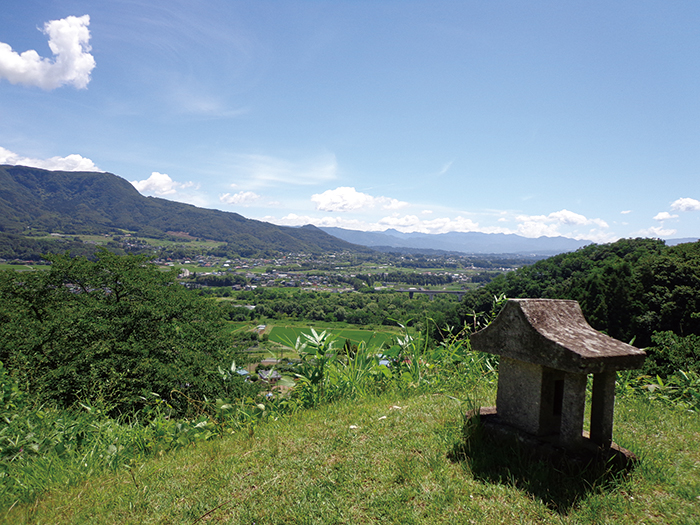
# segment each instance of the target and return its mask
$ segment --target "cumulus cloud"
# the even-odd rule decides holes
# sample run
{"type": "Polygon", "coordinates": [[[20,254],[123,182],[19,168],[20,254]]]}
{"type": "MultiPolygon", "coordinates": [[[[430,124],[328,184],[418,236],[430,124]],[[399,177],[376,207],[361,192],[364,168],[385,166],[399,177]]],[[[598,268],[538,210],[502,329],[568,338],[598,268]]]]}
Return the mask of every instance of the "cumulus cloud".
{"type": "Polygon", "coordinates": [[[700,201],[690,198],[679,198],[671,204],[671,209],[681,211],[700,211],[700,201]]]}
{"type": "Polygon", "coordinates": [[[58,171],[101,171],[94,163],[93,161],[78,154],[72,154],[65,157],[61,157],[57,156],[46,159],[40,159],[23,157],[0,146],[0,165],[20,165],[58,171]]]}
{"type": "MultiPolygon", "coordinates": [[[[393,229],[406,233],[415,232],[430,234],[439,234],[451,232],[469,232],[515,234],[528,237],[552,236],[562,236],[574,239],[598,242],[611,242],[618,238],[607,230],[608,224],[601,219],[591,218],[566,210],[562,210],[548,215],[529,216],[523,215],[503,219],[517,221],[517,226],[510,228],[498,225],[483,225],[468,216],[443,217],[429,218],[421,214],[407,214],[394,213],[381,217],[360,217],[344,214],[320,217],[307,215],[290,214],[280,218],[269,216],[261,219],[276,224],[294,226],[311,224],[321,227],[338,227],[348,229],[367,231],[382,231],[393,229]]],[[[355,195],[356,191],[346,193],[355,196],[357,206],[368,202],[371,197],[363,194],[355,195]]],[[[347,207],[345,201],[340,201],[337,207],[332,207],[333,211],[343,206],[347,207]]]]}
{"type": "Polygon", "coordinates": [[[151,176],[147,179],[139,181],[130,181],[133,186],[142,194],[149,194],[158,196],[173,195],[182,189],[189,188],[196,185],[192,182],[181,183],[173,180],[169,175],[157,172],[152,172],[151,176]]]}
{"type": "Polygon", "coordinates": [[[256,201],[261,197],[257,194],[251,191],[241,191],[234,194],[226,193],[220,196],[219,200],[225,204],[240,205],[246,206],[256,201]]]}
{"type": "Polygon", "coordinates": [[[339,187],[333,190],[328,190],[320,194],[316,194],[312,195],[311,200],[316,203],[317,210],[332,212],[345,212],[380,207],[387,210],[399,209],[408,205],[408,203],[384,196],[376,197],[358,191],[353,187],[339,187]]]}
{"type": "Polygon", "coordinates": [[[88,29],[90,19],[88,14],[80,17],[70,16],[66,18],[47,22],[42,30],[49,38],[48,45],[56,58],[52,59],[42,58],[34,49],[19,53],[15,52],[10,45],[0,42],[0,78],[6,78],[10,83],[39,87],[45,90],[51,90],[67,84],[83,90],[90,81],[90,75],[96,64],[93,56],[88,52],[92,49],[89,45],[90,33],[88,29]]]}
{"type": "MultiPolygon", "coordinates": [[[[564,226],[596,226],[599,228],[609,228],[608,224],[603,220],[598,218],[590,219],[580,214],[564,209],[547,215],[530,216],[524,215],[517,216],[516,219],[520,224],[518,224],[516,233],[526,237],[535,237],[546,236],[550,237],[562,235],[560,228],[564,226]]],[[[584,234],[576,233],[568,233],[566,237],[592,239],[594,238],[599,239],[607,237],[607,234],[603,234],[593,229],[584,234]]]]}
{"type": "Polygon", "coordinates": [[[679,216],[677,215],[671,215],[670,213],[666,212],[661,212],[652,218],[655,220],[660,221],[676,218],[679,216]]]}
{"type": "Polygon", "coordinates": [[[508,233],[508,231],[500,228],[480,228],[478,224],[467,218],[462,217],[450,218],[443,217],[427,221],[410,214],[404,215],[394,214],[384,217],[372,222],[340,215],[320,217],[315,217],[291,213],[281,218],[271,216],[263,217],[262,220],[281,225],[294,226],[299,226],[307,224],[312,224],[319,227],[338,227],[348,229],[366,231],[384,231],[388,229],[393,229],[404,232],[415,232],[436,234],[457,231],[461,232],[480,231],[487,233],[508,233]]]}
{"type": "Polygon", "coordinates": [[[452,232],[471,232],[476,231],[494,233],[501,233],[506,231],[500,228],[486,228],[480,227],[478,223],[468,218],[458,216],[454,218],[442,217],[429,220],[422,220],[414,215],[408,215],[400,216],[396,213],[391,216],[381,218],[377,223],[382,230],[389,228],[395,229],[404,232],[416,232],[434,234],[438,234],[452,232]]]}
{"type": "Polygon", "coordinates": [[[661,226],[653,227],[646,229],[641,230],[632,234],[633,236],[648,237],[657,237],[655,238],[667,237],[676,234],[677,230],[673,229],[666,229],[661,226]]]}
{"type": "Polygon", "coordinates": [[[632,210],[626,210],[619,212],[624,215],[627,214],[631,213],[632,210]]]}
{"type": "Polygon", "coordinates": [[[291,161],[264,155],[249,154],[251,155],[238,155],[232,167],[241,179],[245,179],[247,187],[260,187],[277,186],[281,184],[302,185],[310,185],[323,183],[337,178],[337,162],[334,155],[323,156],[315,159],[299,161],[291,161]]]}

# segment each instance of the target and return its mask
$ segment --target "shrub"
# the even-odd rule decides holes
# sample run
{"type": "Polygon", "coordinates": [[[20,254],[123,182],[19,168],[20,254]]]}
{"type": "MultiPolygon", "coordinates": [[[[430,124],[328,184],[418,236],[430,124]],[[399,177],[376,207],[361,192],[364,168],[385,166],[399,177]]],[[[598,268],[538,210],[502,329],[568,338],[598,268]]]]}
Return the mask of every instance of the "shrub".
{"type": "Polygon", "coordinates": [[[680,370],[700,373],[700,336],[690,335],[683,337],[677,335],[670,331],[656,332],[652,335],[652,346],[645,349],[648,355],[645,362],[644,373],[655,376],[667,377],[680,370]]]}
{"type": "MultiPolygon", "coordinates": [[[[192,399],[215,397],[221,386],[214,373],[219,362],[231,362],[237,354],[234,337],[224,329],[222,310],[216,304],[177,284],[175,272],[162,272],[142,256],[118,256],[102,250],[94,261],[65,255],[47,257],[52,263],[48,271],[18,273],[10,271],[0,273],[0,358],[15,377],[40,399],[66,408],[80,401],[87,403],[104,403],[114,415],[133,413],[144,406],[144,398],[153,392],[170,401],[172,393],[179,393],[171,402],[177,414],[186,414],[192,399]]],[[[237,377],[236,388],[242,396],[250,387],[237,377]]]]}

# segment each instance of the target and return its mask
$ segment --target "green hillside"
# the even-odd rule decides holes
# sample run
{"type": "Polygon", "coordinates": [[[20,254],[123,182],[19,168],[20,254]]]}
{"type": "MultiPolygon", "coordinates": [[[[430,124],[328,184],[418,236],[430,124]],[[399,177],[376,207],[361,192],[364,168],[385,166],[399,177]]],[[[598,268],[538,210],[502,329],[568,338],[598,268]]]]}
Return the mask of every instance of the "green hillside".
{"type": "Polygon", "coordinates": [[[25,234],[30,231],[75,235],[82,234],[119,233],[125,230],[146,237],[165,237],[168,232],[184,232],[193,237],[209,239],[229,244],[229,248],[243,256],[284,252],[371,251],[366,248],[351,244],[333,237],[310,225],[300,228],[284,227],[246,218],[236,213],[205,209],[182,203],[143,196],[126,180],[110,173],[49,171],[41,169],[21,166],[0,166],[0,232],[6,235],[25,234]]]}
{"type": "Polygon", "coordinates": [[[679,336],[700,335],[700,242],[667,246],[661,239],[621,239],[614,243],[588,246],[573,252],[558,255],[495,278],[492,282],[466,296],[460,312],[460,319],[453,322],[459,325],[472,318],[471,312],[489,311],[494,297],[502,294],[510,298],[553,298],[578,300],[588,322],[595,328],[625,342],[634,340],[636,346],[643,347],[650,344],[655,331],[670,331],[679,336]]]}

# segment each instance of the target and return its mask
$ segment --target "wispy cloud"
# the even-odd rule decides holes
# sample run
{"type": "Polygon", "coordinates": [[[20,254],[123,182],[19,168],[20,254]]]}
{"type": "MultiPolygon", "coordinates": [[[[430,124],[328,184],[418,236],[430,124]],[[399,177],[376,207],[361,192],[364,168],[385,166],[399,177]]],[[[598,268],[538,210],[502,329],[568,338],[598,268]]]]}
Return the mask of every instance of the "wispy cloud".
{"type": "Polygon", "coordinates": [[[450,161],[443,165],[443,166],[440,171],[436,174],[436,176],[440,176],[443,175],[448,172],[451,167],[452,166],[454,161],[450,161]]]}
{"type": "Polygon", "coordinates": [[[242,185],[253,188],[266,187],[283,184],[294,185],[311,185],[323,183],[337,178],[337,162],[335,156],[331,154],[308,160],[294,161],[263,155],[249,154],[247,155],[237,155],[232,167],[237,178],[245,181],[242,185]]]}
{"type": "Polygon", "coordinates": [[[365,193],[359,192],[353,187],[339,187],[333,190],[328,190],[323,193],[311,195],[311,200],[315,203],[318,210],[332,212],[343,212],[365,210],[377,207],[388,210],[399,209],[409,205],[407,202],[400,201],[396,199],[382,196],[375,197],[365,193]]]}
{"type": "Polygon", "coordinates": [[[231,108],[219,97],[207,94],[203,88],[189,87],[178,84],[172,91],[171,98],[176,110],[180,114],[189,115],[206,119],[219,119],[234,118],[250,112],[249,108],[231,108]]]}
{"type": "Polygon", "coordinates": [[[46,159],[40,159],[23,157],[0,146],[0,164],[30,166],[49,170],[66,171],[101,171],[94,163],[93,161],[78,154],[72,154],[65,157],[61,157],[57,156],[46,159]]]}
{"type": "Polygon", "coordinates": [[[51,59],[43,58],[34,50],[25,51],[20,54],[14,51],[11,46],[5,43],[0,43],[0,78],[6,78],[10,83],[39,87],[45,90],[51,90],[67,84],[83,90],[90,81],[90,75],[96,64],[93,56],[88,52],[92,49],[89,45],[90,33],[88,29],[90,18],[87,14],[80,17],[70,16],[66,18],[47,22],[42,30],[49,38],[48,44],[55,58],[51,59]]]}

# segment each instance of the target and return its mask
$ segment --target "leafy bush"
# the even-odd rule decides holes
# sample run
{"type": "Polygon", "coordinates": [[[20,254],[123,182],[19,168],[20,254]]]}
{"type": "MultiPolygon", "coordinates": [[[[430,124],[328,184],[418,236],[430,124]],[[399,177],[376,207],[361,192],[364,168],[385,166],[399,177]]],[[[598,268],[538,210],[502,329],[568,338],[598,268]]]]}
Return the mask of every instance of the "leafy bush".
{"type": "MultiPolygon", "coordinates": [[[[41,400],[57,403],[58,407],[69,407],[80,401],[87,404],[102,403],[114,414],[130,414],[144,407],[144,398],[154,392],[165,399],[170,399],[173,392],[179,393],[171,402],[176,413],[185,415],[192,400],[218,396],[222,385],[212,373],[220,362],[232,362],[237,352],[234,339],[224,328],[222,313],[218,306],[177,284],[175,272],[162,272],[142,256],[118,256],[102,250],[94,261],[83,258],[71,258],[67,255],[47,257],[52,263],[48,271],[18,273],[10,271],[0,273],[0,358],[15,377],[41,400]]],[[[245,396],[252,387],[238,378],[227,387],[237,391],[237,396],[245,396]]]]}
{"type": "Polygon", "coordinates": [[[685,337],[681,337],[670,331],[656,332],[652,335],[652,346],[646,348],[647,356],[644,367],[644,373],[655,376],[667,377],[680,370],[700,373],[700,335],[689,335],[685,337]]]}
{"type": "Polygon", "coordinates": [[[700,242],[686,243],[668,247],[660,239],[622,239],[614,243],[588,246],[573,252],[555,256],[498,277],[482,288],[468,292],[450,323],[460,326],[471,319],[474,311],[481,312],[490,310],[492,296],[503,294],[512,298],[552,298],[577,300],[586,318],[592,327],[625,342],[635,339],[638,346],[649,346],[654,331],[671,331],[678,335],[700,334],[700,242]]]}

